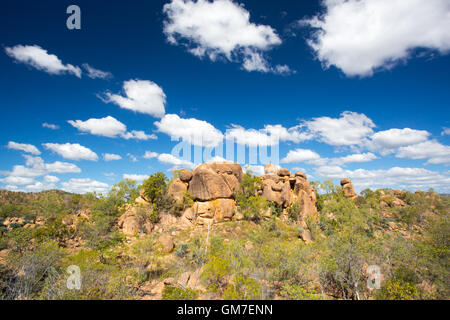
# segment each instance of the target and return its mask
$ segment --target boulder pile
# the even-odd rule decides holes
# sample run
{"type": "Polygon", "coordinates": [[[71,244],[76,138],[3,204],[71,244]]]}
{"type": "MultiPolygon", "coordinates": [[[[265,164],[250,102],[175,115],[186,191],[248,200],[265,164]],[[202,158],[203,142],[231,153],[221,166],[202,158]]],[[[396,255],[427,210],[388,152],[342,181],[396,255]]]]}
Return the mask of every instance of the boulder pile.
{"type": "MultiPolygon", "coordinates": [[[[192,206],[185,209],[180,218],[174,218],[179,224],[188,225],[209,225],[226,221],[243,220],[243,215],[239,211],[235,199],[237,193],[244,174],[240,164],[229,162],[209,162],[198,166],[194,171],[181,170],[178,177],[168,186],[168,195],[176,202],[183,201],[184,196],[188,191],[194,202],[192,206]]],[[[298,202],[300,209],[299,218],[317,212],[316,203],[316,192],[307,179],[306,174],[302,172],[292,174],[288,169],[280,168],[273,164],[267,164],[264,169],[265,174],[261,176],[262,186],[256,193],[264,197],[286,213],[286,209],[298,202]]],[[[137,207],[128,207],[126,212],[119,220],[119,227],[125,234],[150,233],[153,225],[147,221],[143,221],[137,207]]],[[[149,202],[142,190],[135,203],[148,208],[149,202]]],[[[264,218],[272,216],[272,209],[261,213],[264,218]]]]}

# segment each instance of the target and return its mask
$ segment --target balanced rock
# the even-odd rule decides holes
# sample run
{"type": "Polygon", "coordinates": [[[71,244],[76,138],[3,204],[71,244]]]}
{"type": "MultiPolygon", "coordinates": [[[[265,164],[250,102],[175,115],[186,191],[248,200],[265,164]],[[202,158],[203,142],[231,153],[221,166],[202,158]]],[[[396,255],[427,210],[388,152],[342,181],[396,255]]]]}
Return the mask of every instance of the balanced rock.
{"type": "Polygon", "coordinates": [[[345,197],[348,198],[353,199],[357,197],[356,193],[355,193],[353,185],[350,179],[346,178],[342,178],[344,179],[341,179],[341,184],[343,191],[345,197]]]}
{"type": "Polygon", "coordinates": [[[239,187],[243,174],[240,164],[234,163],[227,163],[210,162],[201,165],[194,170],[192,178],[189,184],[189,191],[195,200],[206,201],[222,198],[232,198],[239,187]]]}
{"type": "Polygon", "coordinates": [[[179,176],[180,180],[184,182],[190,182],[193,176],[192,172],[184,169],[180,171],[179,176]]]}

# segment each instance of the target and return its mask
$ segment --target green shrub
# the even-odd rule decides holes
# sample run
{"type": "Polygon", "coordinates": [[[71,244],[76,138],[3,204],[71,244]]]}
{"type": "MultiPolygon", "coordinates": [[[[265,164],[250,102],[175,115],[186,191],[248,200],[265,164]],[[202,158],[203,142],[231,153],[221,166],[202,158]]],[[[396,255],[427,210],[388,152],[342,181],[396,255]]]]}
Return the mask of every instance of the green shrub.
{"type": "Polygon", "coordinates": [[[239,275],[234,277],[234,280],[232,284],[227,285],[223,295],[223,300],[254,300],[261,299],[261,295],[262,287],[255,279],[241,275],[239,275]]]}
{"type": "Polygon", "coordinates": [[[178,257],[182,258],[186,256],[188,252],[188,244],[184,243],[178,245],[176,252],[175,252],[178,257]]]}
{"type": "Polygon", "coordinates": [[[162,293],[162,299],[165,300],[196,300],[198,296],[198,293],[194,290],[187,288],[181,288],[173,286],[165,286],[162,293]]]}

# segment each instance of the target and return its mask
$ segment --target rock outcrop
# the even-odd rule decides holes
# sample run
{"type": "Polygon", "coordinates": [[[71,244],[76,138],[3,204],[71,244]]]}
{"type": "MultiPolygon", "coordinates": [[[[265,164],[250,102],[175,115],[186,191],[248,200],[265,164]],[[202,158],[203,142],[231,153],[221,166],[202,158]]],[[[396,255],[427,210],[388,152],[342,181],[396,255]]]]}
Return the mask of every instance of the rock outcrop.
{"type": "MultiPolygon", "coordinates": [[[[181,170],[178,178],[171,183],[168,189],[168,194],[176,201],[181,201],[186,191],[190,193],[194,201],[193,206],[184,210],[179,222],[185,225],[209,225],[220,222],[243,219],[243,215],[238,209],[235,199],[236,193],[239,189],[243,174],[241,165],[237,163],[225,162],[209,162],[198,166],[194,171],[181,170]]],[[[316,194],[314,189],[303,172],[292,174],[287,168],[280,168],[272,163],[264,166],[265,174],[261,176],[262,188],[256,193],[274,203],[283,210],[297,201],[300,206],[299,217],[316,212],[316,194]]],[[[137,231],[137,220],[131,215],[123,218],[121,222],[122,229],[130,234],[137,231]]],[[[261,213],[262,218],[272,216],[272,209],[261,213]]],[[[145,204],[145,195],[142,191],[138,201],[145,204]]]]}
{"type": "Polygon", "coordinates": [[[342,180],[341,178],[341,186],[345,197],[350,199],[354,199],[358,197],[357,196],[354,190],[353,184],[352,184],[351,180],[347,178],[343,178],[342,180]]]}
{"type": "Polygon", "coordinates": [[[302,172],[298,172],[292,175],[288,169],[277,169],[277,175],[273,174],[273,165],[271,166],[267,166],[266,174],[262,176],[263,184],[262,196],[273,202],[280,207],[287,208],[297,201],[299,203],[301,210],[300,214],[303,216],[308,214],[317,212],[316,203],[316,192],[307,179],[306,174],[302,172]]]}
{"type": "Polygon", "coordinates": [[[232,198],[239,187],[239,185],[243,175],[242,167],[236,163],[225,163],[211,162],[209,163],[204,163],[195,169],[192,174],[192,178],[189,183],[189,191],[195,200],[204,201],[208,201],[223,198],[232,198]]]}

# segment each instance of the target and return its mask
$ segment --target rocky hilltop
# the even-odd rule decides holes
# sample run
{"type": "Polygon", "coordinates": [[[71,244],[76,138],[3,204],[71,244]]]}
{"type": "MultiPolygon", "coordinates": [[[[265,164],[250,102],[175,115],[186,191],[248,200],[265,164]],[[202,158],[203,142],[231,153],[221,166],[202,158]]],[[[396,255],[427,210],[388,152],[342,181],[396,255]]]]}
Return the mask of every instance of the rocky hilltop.
{"type": "MultiPolygon", "coordinates": [[[[181,170],[178,178],[171,182],[168,188],[168,195],[175,201],[182,201],[184,195],[188,191],[194,200],[193,205],[184,211],[181,218],[181,224],[206,225],[228,221],[240,221],[244,218],[237,205],[236,198],[244,173],[240,164],[224,162],[209,162],[199,166],[193,171],[181,170]]],[[[287,210],[294,202],[298,202],[300,206],[300,220],[307,215],[317,213],[316,200],[316,192],[307,179],[306,174],[302,172],[291,173],[288,169],[278,167],[269,163],[265,168],[265,174],[261,176],[262,184],[256,190],[256,194],[266,199],[282,210],[284,216],[287,216],[287,210]]],[[[130,207],[119,222],[125,233],[134,234],[136,227],[128,227],[128,225],[136,225],[137,221],[134,207],[130,207]]],[[[142,191],[140,195],[136,200],[136,204],[146,206],[151,205],[142,191]]],[[[262,213],[266,218],[271,216],[273,210],[267,210],[262,213]]]]}

